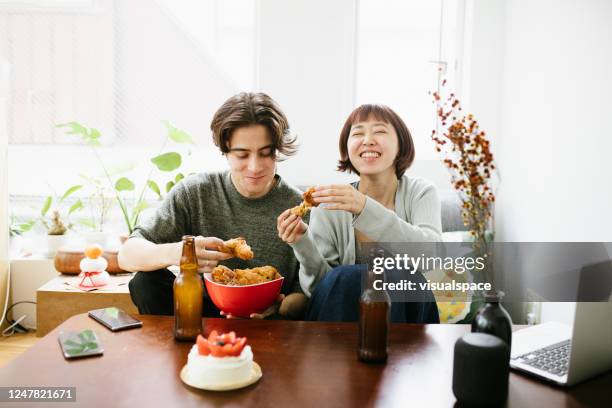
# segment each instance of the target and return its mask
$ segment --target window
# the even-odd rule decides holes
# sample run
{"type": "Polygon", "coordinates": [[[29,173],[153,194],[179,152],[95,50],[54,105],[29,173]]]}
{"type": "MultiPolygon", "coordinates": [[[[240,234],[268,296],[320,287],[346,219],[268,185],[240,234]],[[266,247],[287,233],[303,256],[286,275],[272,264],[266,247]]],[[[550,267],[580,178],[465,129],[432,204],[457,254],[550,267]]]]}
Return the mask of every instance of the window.
{"type": "Polygon", "coordinates": [[[431,131],[435,126],[434,109],[428,92],[437,88],[439,79],[442,74],[449,79],[453,79],[455,67],[457,1],[405,0],[390,1],[370,0],[360,0],[358,4],[358,13],[356,59],[356,106],[365,103],[382,103],[390,106],[403,118],[412,134],[419,160],[437,158],[433,144],[430,139],[431,131]]]}
{"type": "Polygon", "coordinates": [[[83,181],[78,175],[101,176],[101,171],[90,151],[53,125],[75,120],[102,132],[101,156],[109,168],[138,164],[129,177],[141,185],[147,177],[150,158],[159,152],[166,134],[163,119],[192,134],[198,144],[184,164],[186,171],[207,171],[227,168],[225,161],[211,141],[209,126],[212,115],[224,100],[240,91],[257,89],[269,93],[281,104],[302,147],[298,156],[279,165],[280,173],[293,184],[346,181],[346,177],[335,172],[339,127],[352,107],[362,103],[386,103],[404,118],[415,139],[418,161],[431,161],[446,180],[445,171],[439,164],[429,137],[436,120],[428,91],[437,88],[441,66],[450,80],[454,74],[458,37],[456,27],[459,0],[341,0],[333,2],[301,0],[196,0],[192,1],[154,0],[80,0],[0,1],[0,54],[10,63],[10,98],[8,106],[9,168],[9,191],[15,203],[24,203],[16,214],[37,206],[36,199],[51,194],[49,184],[58,192],[83,181]],[[321,165],[311,166],[314,156],[321,165]]]}

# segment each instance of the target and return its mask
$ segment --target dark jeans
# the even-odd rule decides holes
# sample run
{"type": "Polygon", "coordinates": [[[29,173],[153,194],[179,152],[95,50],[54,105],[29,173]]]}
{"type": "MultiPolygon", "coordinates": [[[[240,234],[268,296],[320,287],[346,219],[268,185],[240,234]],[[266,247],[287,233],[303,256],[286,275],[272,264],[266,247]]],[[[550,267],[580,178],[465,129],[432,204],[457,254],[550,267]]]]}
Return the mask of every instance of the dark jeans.
{"type": "MultiPolygon", "coordinates": [[[[366,267],[365,265],[344,265],[335,268],[328,272],[318,283],[309,303],[306,315],[306,320],[317,321],[342,321],[347,322],[358,321],[359,317],[358,303],[361,295],[361,279],[366,267]]],[[[429,300],[425,302],[391,302],[391,321],[395,323],[439,323],[438,309],[432,292],[424,295],[429,300]]],[[[422,274],[418,273],[413,275],[413,282],[426,281],[422,274]]]]}
{"type": "MultiPolygon", "coordinates": [[[[132,301],[137,307],[140,314],[167,315],[174,315],[173,292],[173,283],[176,276],[166,268],[160,270],[145,272],[139,272],[129,281],[129,289],[132,301]]],[[[208,317],[220,317],[219,309],[215,306],[207,295],[204,295],[203,316],[208,317]]]]}

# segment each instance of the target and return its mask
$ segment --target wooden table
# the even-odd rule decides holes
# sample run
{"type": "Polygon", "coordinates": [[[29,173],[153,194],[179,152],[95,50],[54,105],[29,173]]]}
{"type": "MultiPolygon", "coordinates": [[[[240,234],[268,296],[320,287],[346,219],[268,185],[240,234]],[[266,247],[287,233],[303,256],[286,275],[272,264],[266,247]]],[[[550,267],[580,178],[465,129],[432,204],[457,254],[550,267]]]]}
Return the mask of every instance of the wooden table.
{"type": "Polygon", "coordinates": [[[88,292],[83,291],[65,283],[70,282],[77,284],[82,280],[78,276],[62,274],[49,281],[37,290],[37,336],[42,337],[66,320],[74,315],[86,312],[90,310],[112,306],[122,309],[131,314],[137,314],[138,310],[131,300],[128,284],[134,274],[110,275],[110,285],[88,292]]]}
{"type": "MultiPolygon", "coordinates": [[[[248,406],[279,407],[376,406],[449,407],[456,403],[451,389],[453,348],[455,340],[470,329],[466,325],[392,325],[389,362],[385,365],[366,365],[356,360],[357,325],[350,323],[331,323],[205,319],[205,330],[235,331],[242,336],[247,336],[256,360],[263,368],[263,377],[257,384],[241,390],[228,392],[209,392],[191,388],[182,383],[178,375],[185,362],[191,343],[176,343],[172,335],[173,317],[141,316],[145,326],[139,329],[113,333],[82,314],[70,318],[30,349],[0,370],[0,385],[5,386],[76,386],[77,401],[66,406],[103,407],[248,406]],[[72,361],[64,361],[57,340],[59,330],[79,330],[92,327],[98,334],[105,349],[104,356],[72,361]]],[[[542,383],[512,372],[510,379],[508,407],[550,407],[612,406],[612,371],[599,377],[567,390],[542,383]]]]}

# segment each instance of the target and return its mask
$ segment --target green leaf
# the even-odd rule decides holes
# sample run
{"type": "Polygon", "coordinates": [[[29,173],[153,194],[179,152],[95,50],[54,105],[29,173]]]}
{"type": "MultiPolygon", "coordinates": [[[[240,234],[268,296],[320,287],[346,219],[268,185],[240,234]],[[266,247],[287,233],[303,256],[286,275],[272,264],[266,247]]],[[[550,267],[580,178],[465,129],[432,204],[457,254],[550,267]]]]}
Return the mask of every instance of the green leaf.
{"type": "Polygon", "coordinates": [[[61,202],[76,191],[83,187],[82,185],[77,185],[70,187],[62,196],[59,201],[61,202]]]}
{"type": "Polygon", "coordinates": [[[80,346],[76,348],[70,348],[66,349],[66,352],[70,355],[76,355],[81,353],[84,351],[84,347],[82,346],[80,346]]]}
{"type": "Polygon", "coordinates": [[[178,173],[175,177],[175,182],[177,183],[181,181],[181,180],[185,178],[185,177],[182,173],[178,173]]]}
{"type": "Polygon", "coordinates": [[[50,208],[52,203],[52,197],[50,196],[48,196],[45,201],[41,210],[41,216],[43,216],[44,217],[50,208]]]}
{"type": "Polygon", "coordinates": [[[108,174],[111,176],[115,176],[120,174],[129,172],[134,170],[137,166],[136,162],[132,161],[128,162],[126,162],[118,164],[108,168],[108,174]]]}
{"type": "Polygon", "coordinates": [[[71,206],[69,210],[68,215],[72,214],[73,212],[78,210],[84,208],[82,201],[79,199],[78,201],[71,206]]]}
{"type": "Polygon", "coordinates": [[[108,307],[110,308],[106,308],[105,312],[110,316],[113,318],[117,319],[119,315],[119,309],[118,309],[115,307],[108,307]]]}
{"type": "Polygon", "coordinates": [[[93,140],[99,139],[101,135],[99,131],[97,129],[93,128],[91,128],[89,134],[88,132],[88,137],[93,140]]]}
{"type": "Polygon", "coordinates": [[[120,177],[115,184],[115,190],[120,191],[132,191],[135,189],[135,185],[132,181],[125,177],[120,177]]]}
{"type": "MultiPolygon", "coordinates": [[[[82,332],[86,340],[90,342],[91,341],[94,339],[94,334],[92,330],[91,329],[87,329],[83,331],[82,332]]],[[[118,317],[116,316],[115,316],[113,317],[118,317]]]]}
{"type": "Polygon", "coordinates": [[[169,193],[172,188],[174,187],[175,183],[172,181],[168,181],[166,184],[166,193],[169,193]]]}
{"type": "Polygon", "coordinates": [[[181,154],[174,152],[169,152],[164,154],[157,156],[151,159],[151,160],[157,167],[161,171],[170,172],[168,171],[173,171],[180,167],[182,162],[181,154]]]}
{"type": "Polygon", "coordinates": [[[83,141],[90,145],[96,146],[100,144],[99,139],[101,135],[97,129],[92,128],[88,130],[85,126],[77,122],[70,122],[56,125],[57,128],[62,128],[66,127],[70,129],[65,133],[75,135],[80,135],[83,141]]]}
{"type": "Polygon", "coordinates": [[[95,229],[96,227],[96,223],[88,219],[81,219],[83,220],[79,220],[79,223],[92,229],[95,229]]]}
{"type": "Polygon", "coordinates": [[[149,206],[147,202],[143,200],[140,200],[134,208],[134,212],[137,213],[139,213],[145,209],[149,206]]]}
{"type": "Polygon", "coordinates": [[[88,135],[87,130],[84,126],[77,122],[69,122],[67,123],[58,124],[54,127],[58,128],[62,128],[66,127],[70,129],[65,133],[70,134],[77,134],[83,136],[84,138],[88,135]]]}
{"type": "Polygon", "coordinates": [[[140,200],[133,209],[132,214],[130,220],[131,225],[135,225],[139,215],[143,210],[149,207],[148,203],[144,200],[140,200]]]}
{"type": "Polygon", "coordinates": [[[148,180],[147,182],[147,186],[158,195],[159,199],[161,199],[162,198],[160,189],[156,182],[152,180],[148,180]]]}
{"type": "Polygon", "coordinates": [[[164,122],[168,129],[168,137],[172,140],[177,143],[182,143],[180,144],[186,143],[195,144],[192,137],[186,132],[173,126],[170,122],[164,120],[164,122]]]}
{"type": "Polygon", "coordinates": [[[77,336],[65,341],[63,345],[67,346],[66,351],[69,355],[73,355],[82,353],[99,347],[94,334],[92,330],[88,329],[78,333],[77,332],[77,336]]]}
{"type": "Polygon", "coordinates": [[[20,233],[23,233],[31,230],[36,223],[36,220],[32,220],[30,221],[25,223],[21,223],[17,225],[17,227],[20,233]]]}

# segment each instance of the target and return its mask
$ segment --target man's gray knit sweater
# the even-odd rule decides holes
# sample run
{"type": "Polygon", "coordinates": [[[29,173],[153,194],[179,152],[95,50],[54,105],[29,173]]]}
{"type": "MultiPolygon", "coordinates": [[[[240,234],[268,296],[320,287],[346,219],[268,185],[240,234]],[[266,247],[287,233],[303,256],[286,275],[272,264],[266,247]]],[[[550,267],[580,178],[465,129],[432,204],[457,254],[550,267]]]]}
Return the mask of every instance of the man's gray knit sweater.
{"type": "Polygon", "coordinates": [[[131,237],[141,237],[155,243],[168,243],[181,241],[183,235],[208,236],[217,237],[223,240],[243,236],[254,252],[254,259],[246,261],[235,258],[219,262],[231,268],[249,268],[267,265],[273,265],[285,278],[281,293],[301,292],[298,277],[299,265],[291,247],[284,243],[278,236],[277,227],[277,217],[285,210],[299,204],[303,200],[300,191],[284,182],[277,174],[275,187],[263,197],[252,199],[242,196],[236,189],[230,177],[230,173],[227,171],[215,173],[203,173],[188,177],[173,188],[152,217],[143,222],[134,231],[131,237]]]}

